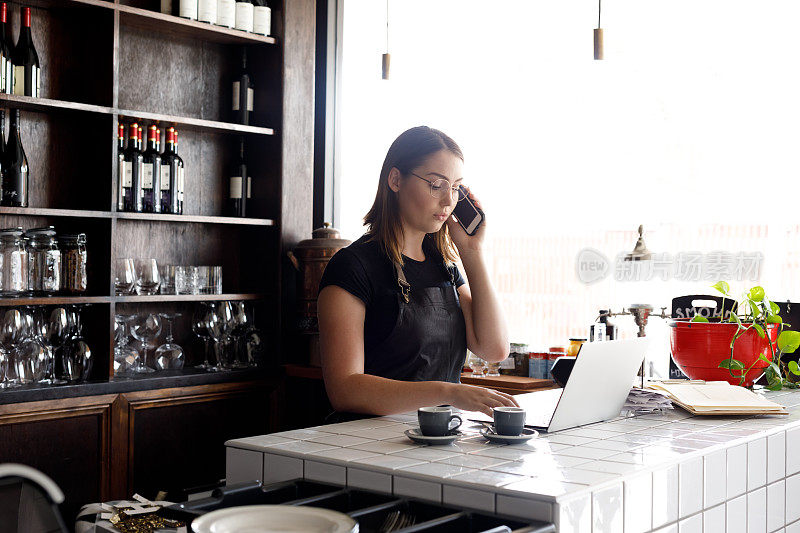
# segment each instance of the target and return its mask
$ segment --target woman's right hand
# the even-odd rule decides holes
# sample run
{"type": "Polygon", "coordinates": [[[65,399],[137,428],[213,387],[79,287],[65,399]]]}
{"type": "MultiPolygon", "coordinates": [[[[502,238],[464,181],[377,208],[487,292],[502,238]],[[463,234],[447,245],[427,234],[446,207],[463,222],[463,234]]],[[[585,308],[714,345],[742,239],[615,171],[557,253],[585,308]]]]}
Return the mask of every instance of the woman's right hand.
{"type": "Polygon", "coordinates": [[[468,411],[479,411],[489,416],[493,416],[492,408],[501,406],[518,407],[518,403],[511,395],[483,387],[463,384],[452,384],[453,388],[450,393],[451,397],[450,403],[455,407],[468,411]]]}

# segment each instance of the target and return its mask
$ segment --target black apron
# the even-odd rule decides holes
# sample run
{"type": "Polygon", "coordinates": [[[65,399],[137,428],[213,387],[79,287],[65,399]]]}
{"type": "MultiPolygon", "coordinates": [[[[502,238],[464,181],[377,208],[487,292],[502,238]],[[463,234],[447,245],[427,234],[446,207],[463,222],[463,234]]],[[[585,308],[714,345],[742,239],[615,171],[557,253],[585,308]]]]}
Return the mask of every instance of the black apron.
{"type": "MultiPolygon", "coordinates": [[[[394,264],[398,287],[397,298],[399,308],[396,322],[393,329],[384,341],[364,354],[364,373],[401,381],[443,381],[459,383],[467,349],[465,320],[461,309],[454,276],[442,260],[442,265],[450,281],[440,286],[413,289],[407,281],[400,265],[394,264]]],[[[365,417],[369,415],[335,412],[325,421],[330,423],[365,417]]]]}

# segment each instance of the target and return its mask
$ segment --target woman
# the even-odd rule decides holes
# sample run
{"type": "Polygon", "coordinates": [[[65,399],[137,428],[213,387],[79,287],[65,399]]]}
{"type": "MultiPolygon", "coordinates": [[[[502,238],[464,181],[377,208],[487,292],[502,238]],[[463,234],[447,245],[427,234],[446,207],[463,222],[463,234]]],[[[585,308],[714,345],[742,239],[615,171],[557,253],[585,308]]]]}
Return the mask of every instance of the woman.
{"type": "MultiPolygon", "coordinates": [[[[318,309],[324,380],[331,403],[336,411],[379,415],[410,411],[422,406],[449,404],[462,409],[491,414],[492,407],[517,405],[511,396],[497,391],[458,383],[467,348],[487,361],[498,362],[508,357],[509,345],[501,309],[490,283],[482,252],[485,222],[472,237],[450,216],[460,195],[458,188],[462,181],[463,154],[457,144],[443,132],[424,126],[408,129],[393,142],[382,165],[375,202],[365,218],[368,233],[333,256],[321,280],[318,309]],[[470,281],[467,285],[454,263],[459,256],[470,281]]],[[[480,203],[469,193],[470,198],[480,208],[480,203]]]]}

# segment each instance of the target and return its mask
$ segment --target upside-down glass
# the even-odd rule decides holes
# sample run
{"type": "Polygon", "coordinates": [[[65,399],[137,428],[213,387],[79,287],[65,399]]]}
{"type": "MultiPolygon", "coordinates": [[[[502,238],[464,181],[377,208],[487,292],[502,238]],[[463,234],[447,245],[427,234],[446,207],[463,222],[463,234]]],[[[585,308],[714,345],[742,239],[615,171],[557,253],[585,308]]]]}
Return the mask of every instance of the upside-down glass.
{"type": "Polygon", "coordinates": [[[174,342],[172,331],[172,322],[174,318],[181,316],[179,313],[173,314],[162,313],[160,316],[167,321],[167,334],[165,343],[157,348],[155,354],[155,365],[158,370],[173,370],[182,369],[184,365],[184,351],[182,347],[174,342]]]}
{"type": "Polygon", "coordinates": [[[147,313],[138,315],[133,322],[132,335],[142,343],[142,355],[137,366],[133,371],[137,373],[150,373],[155,371],[153,367],[147,364],[149,363],[148,352],[152,342],[160,334],[162,329],[161,320],[157,314],[147,313]]]}
{"type": "Polygon", "coordinates": [[[244,343],[244,337],[249,327],[249,323],[245,308],[245,304],[242,300],[232,303],[233,318],[232,337],[233,353],[232,368],[247,368],[249,365],[244,343]]]}
{"type": "Polygon", "coordinates": [[[36,330],[39,337],[47,351],[47,358],[46,367],[43,372],[42,383],[46,383],[57,385],[66,383],[66,381],[57,377],[56,373],[57,367],[56,350],[63,342],[61,337],[66,321],[66,310],[61,307],[54,308],[50,313],[45,307],[40,307],[35,314],[36,326],[36,330]]]}
{"type": "Polygon", "coordinates": [[[67,312],[70,334],[64,345],[64,352],[63,354],[65,373],[66,378],[70,381],[82,382],[88,380],[92,367],[93,362],[91,349],[85,341],[82,335],[81,308],[87,305],[74,305],[67,312]]]}
{"type": "Polygon", "coordinates": [[[243,343],[245,347],[246,355],[248,366],[253,367],[260,365],[262,363],[264,346],[262,333],[255,325],[255,309],[253,308],[251,315],[252,319],[249,323],[249,327],[244,334],[243,339],[243,343]]]}
{"type": "Polygon", "coordinates": [[[115,289],[116,295],[127,295],[132,294],[136,280],[136,272],[133,258],[119,258],[115,260],[115,289]]]}
{"type": "Polygon", "coordinates": [[[215,349],[217,357],[217,370],[223,370],[230,367],[234,357],[232,355],[234,344],[233,332],[236,324],[232,303],[228,301],[222,301],[217,307],[217,315],[219,319],[217,327],[209,330],[212,338],[216,343],[215,349]]]}
{"type": "Polygon", "coordinates": [[[210,342],[211,338],[209,329],[215,321],[218,321],[213,303],[205,302],[195,308],[192,319],[192,331],[200,338],[204,341],[205,348],[204,355],[204,362],[196,367],[197,368],[211,371],[215,369],[210,363],[209,359],[210,347],[210,342]]]}
{"type": "Polygon", "coordinates": [[[114,359],[114,373],[115,377],[127,377],[135,373],[134,371],[139,364],[140,356],[139,351],[129,344],[129,335],[128,326],[135,316],[117,314],[115,317],[115,336],[114,359]]]}

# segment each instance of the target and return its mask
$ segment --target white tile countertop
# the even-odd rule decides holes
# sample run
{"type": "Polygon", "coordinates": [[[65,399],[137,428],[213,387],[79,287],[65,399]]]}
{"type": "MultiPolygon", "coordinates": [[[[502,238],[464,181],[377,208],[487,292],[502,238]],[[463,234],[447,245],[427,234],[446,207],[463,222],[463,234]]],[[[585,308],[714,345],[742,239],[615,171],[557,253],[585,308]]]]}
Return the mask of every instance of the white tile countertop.
{"type": "Polygon", "coordinates": [[[560,532],[733,532],[800,533],[800,391],[766,392],[768,398],[787,407],[789,416],[731,417],[696,417],[678,408],[665,414],[625,417],[537,437],[523,445],[492,445],[477,433],[482,426],[465,423],[461,429],[465,436],[448,446],[426,446],[413,443],[402,433],[417,426],[415,412],[231,440],[226,443],[227,483],[257,480],[267,483],[301,478],[362,488],[514,516],[554,522],[560,532]]]}

